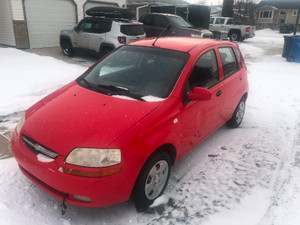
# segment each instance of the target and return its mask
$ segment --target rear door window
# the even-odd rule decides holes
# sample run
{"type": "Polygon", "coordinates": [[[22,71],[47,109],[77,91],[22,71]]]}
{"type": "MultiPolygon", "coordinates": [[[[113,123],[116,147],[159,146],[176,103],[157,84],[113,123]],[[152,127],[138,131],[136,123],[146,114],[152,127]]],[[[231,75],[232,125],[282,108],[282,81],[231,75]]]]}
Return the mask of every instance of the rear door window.
{"type": "Polygon", "coordinates": [[[239,68],[234,52],[232,48],[230,47],[220,47],[222,48],[218,48],[219,54],[220,52],[221,62],[222,60],[224,78],[226,78],[230,76],[236,72],[239,68]]]}
{"type": "Polygon", "coordinates": [[[106,33],[110,31],[111,30],[112,22],[112,21],[105,20],[101,21],[95,20],[92,29],[93,34],[94,33],[106,33]]]}
{"type": "Polygon", "coordinates": [[[219,73],[217,61],[215,51],[213,50],[209,50],[209,51],[200,56],[196,63],[195,64],[193,69],[190,75],[189,82],[189,86],[191,91],[194,87],[199,87],[210,88],[215,85],[219,82],[219,73]]]}
{"type": "Polygon", "coordinates": [[[225,19],[223,18],[216,18],[215,24],[224,24],[225,19]]]}
{"type": "Polygon", "coordinates": [[[137,24],[133,25],[121,25],[121,33],[126,34],[124,35],[134,36],[139,35],[143,35],[144,33],[143,25],[137,24]]]}

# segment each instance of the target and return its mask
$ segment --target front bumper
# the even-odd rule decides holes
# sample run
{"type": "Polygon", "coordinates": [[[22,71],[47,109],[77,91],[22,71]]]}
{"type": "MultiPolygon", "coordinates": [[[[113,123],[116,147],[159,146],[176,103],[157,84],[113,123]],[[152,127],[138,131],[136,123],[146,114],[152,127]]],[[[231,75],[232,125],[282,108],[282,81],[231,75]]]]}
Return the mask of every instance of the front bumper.
{"type": "MultiPolygon", "coordinates": [[[[11,145],[14,156],[17,161],[22,172],[35,184],[53,196],[61,200],[66,196],[66,202],[75,205],[90,207],[99,207],[112,205],[126,201],[130,198],[131,193],[135,180],[135,168],[131,165],[137,165],[130,161],[128,162],[124,162],[114,167],[121,166],[121,171],[112,175],[98,178],[91,178],[72,175],[63,173],[61,167],[75,168],[64,163],[65,157],[59,155],[56,159],[50,162],[45,162],[38,159],[37,155],[30,151],[19,136],[18,137],[15,131],[12,137],[11,145]],[[90,199],[90,201],[80,200],[73,196],[80,196],[84,198],[90,199]]],[[[106,170],[106,168],[97,169],[87,168],[82,168],[87,171],[90,170],[97,171],[106,170]]]]}

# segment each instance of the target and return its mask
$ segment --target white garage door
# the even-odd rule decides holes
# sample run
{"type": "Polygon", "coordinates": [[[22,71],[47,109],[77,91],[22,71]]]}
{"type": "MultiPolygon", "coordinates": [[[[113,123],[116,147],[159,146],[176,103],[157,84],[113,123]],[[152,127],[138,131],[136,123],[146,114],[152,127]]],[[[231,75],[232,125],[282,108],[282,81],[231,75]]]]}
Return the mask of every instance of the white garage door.
{"type": "Polygon", "coordinates": [[[30,48],[54,47],[59,46],[59,35],[61,30],[66,29],[73,29],[76,24],[76,15],[75,6],[72,0],[25,0],[25,10],[28,29],[29,38],[30,44],[30,48]]]}
{"type": "Polygon", "coordinates": [[[89,8],[104,6],[114,6],[118,7],[118,4],[116,3],[104,2],[88,1],[84,4],[83,8],[85,17],[87,16],[85,12],[87,11],[85,10],[91,9],[89,8]]]}
{"type": "Polygon", "coordinates": [[[15,39],[14,35],[13,26],[10,7],[9,0],[0,0],[0,44],[3,44],[15,46],[15,39]]]}

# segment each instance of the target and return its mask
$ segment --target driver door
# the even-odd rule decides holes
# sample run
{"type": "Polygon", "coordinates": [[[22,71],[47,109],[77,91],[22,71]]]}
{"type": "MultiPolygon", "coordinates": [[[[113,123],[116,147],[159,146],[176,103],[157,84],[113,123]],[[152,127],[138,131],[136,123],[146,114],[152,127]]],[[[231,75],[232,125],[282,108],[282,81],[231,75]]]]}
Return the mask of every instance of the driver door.
{"type": "Polygon", "coordinates": [[[89,19],[85,19],[81,21],[75,29],[76,32],[74,32],[73,41],[73,46],[77,48],[80,48],[89,49],[89,35],[90,35],[93,22],[93,21],[89,19]]]}

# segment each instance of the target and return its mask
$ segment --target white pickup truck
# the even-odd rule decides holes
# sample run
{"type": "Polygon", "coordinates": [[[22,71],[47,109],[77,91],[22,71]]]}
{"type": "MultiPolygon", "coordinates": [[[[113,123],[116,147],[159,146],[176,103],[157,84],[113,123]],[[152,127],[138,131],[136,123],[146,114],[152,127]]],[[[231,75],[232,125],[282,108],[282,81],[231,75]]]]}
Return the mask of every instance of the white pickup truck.
{"type": "Polygon", "coordinates": [[[210,17],[210,22],[209,29],[213,31],[227,31],[228,33],[228,37],[229,37],[231,41],[242,41],[247,38],[251,38],[255,36],[255,26],[241,25],[234,25],[233,23],[233,19],[229,17],[210,17]]]}

